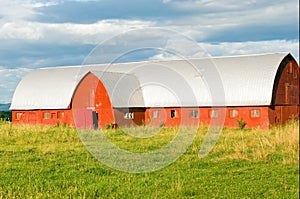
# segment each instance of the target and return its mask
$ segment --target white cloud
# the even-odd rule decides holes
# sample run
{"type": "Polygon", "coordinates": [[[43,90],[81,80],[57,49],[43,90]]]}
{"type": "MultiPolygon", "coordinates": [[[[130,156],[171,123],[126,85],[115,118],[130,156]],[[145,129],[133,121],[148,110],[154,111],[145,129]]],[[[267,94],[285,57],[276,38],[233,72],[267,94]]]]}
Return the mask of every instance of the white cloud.
{"type": "Polygon", "coordinates": [[[249,0],[247,1],[233,0],[215,1],[209,0],[189,0],[185,1],[172,1],[171,3],[179,10],[184,10],[191,13],[190,14],[182,17],[176,18],[176,20],[170,19],[165,21],[164,24],[174,27],[179,30],[187,30],[187,32],[198,32],[201,34],[196,38],[204,38],[213,33],[225,29],[235,29],[238,31],[239,26],[252,25],[250,26],[257,25],[265,26],[273,24],[278,26],[280,29],[280,24],[284,24],[292,22],[299,22],[299,4],[297,0],[289,0],[263,1],[249,0]]]}
{"type": "Polygon", "coordinates": [[[8,103],[10,102],[13,95],[15,89],[22,77],[31,71],[32,69],[23,68],[13,69],[6,69],[0,66],[0,91],[1,95],[0,99],[0,103],[8,103]]]}
{"type": "Polygon", "coordinates": [[[299,41],[297,40],[288,41],[284,40],[272,40],[268,41],[248,42],[235,42],[209,43],[194,43],[188,40],[184,40],[184,43],[173,40],[168,42],[161,52],[149,58],[151,60],[168,60],[186,58],[201,58],[211,56],[233,56],[240,55],[259,54],[270,53],[287,52],[291,53],[299,64],[299,41]],[[177,52],[177,54],[171,53],[169,52],[177,52]]]}
{"type": "Polygon", "coordinates": [[[54,24],[35,22],[28,22],[24,21],[18,22],[10,22],[6,23],[0,27],[0,39],[11,39],[28,40],[32,40],[44,42],[50,42],[80,44],[96,44],[113,35],[134,29],[149,27],[155,24],[150,21],[128,20],[103,20],[92,24],[84,24],[64,23],[54,24]]]}
{"type": "Polygon", "coordinates": [[[0,21],[0,25],[5,22],[12,22],[28,20],[37,14],[39,14],[34,11],[34,8],[47,7],[47,6],[56,5],[57,3],[53,1],[47,2],[43,1],[25,0],[1,0],[0,5],[0,17],[1,15],[0,21]]]}
{"type": "Polygon", "coordinates": [[[210,54],[214,56],[233,55],[242,55],[253,54],[283,52],[290,52],[298,62],[299,64],[299,40],[294,40],[290,41],[284,40],[271,40],[269,41],[247,42],[225,42],[216,44],[206,43],[200,43],[203,49],[204,49],[210,54]]]}
{"type": "MultiPolygon", "coordinates": [[[[101,20],[97,22],[88,24],[70,23],[44,23],[36,21],[45,13],[38,13],[39,8],[56,5],[66,0],[0,0],[0,40],[6,42],[1,44],[3,49],[9,48],[18,51],[18,45],[11,45],[9,41],[16,40],[23,46],[34,44],[45,46],[45,54],[49,53],[49,56],[36,56],[34,49],[29,53],[18,52],[23,63],[19,64],[23,66],[29,63],[33,68],[52,65],[54,59],[59,62],[63,59],[74,60],[74,55],[70,53],[59,59],[47,51],[47,44],[65,44],[71,46],[86,44],[95,45],[118,34],[131,30],[153,27],[161,27],[177,31],[198,41],[211,41],[218,37],[223,41],[227,41],[225,37],[232,37],[229,33],[223,35],[223,30],[231,30],[239,36],[240,32],[246,35],[245,39],[238,40],[243,42],[199,43],[203,49],[214,56],[251,54],[277,52],[291,52],[299,62],[299,40],[290,40],[279,35],[290,31],[280,27],[289,24],[293,25],[298,28],[299,18],[299,0],[276,0],[272,1],[266,0],[247,0],[243,1],[237,0],[226,0],[222,1],[208,0],[164,0],[160,1],[174,11],[180,11],[177,18],[168,17],[157,12],[157,18],[148,18],[143,15],[128,19],[117,19],[101,20]],[[272,36],[278,34],[280,40],[260,41],[247,41],[250,35],[247,31],[254,27],[253,33],[270,25],[275,28],[261,34],[267,33],[272,36]],[[277,27],[280,31],[273,34],[277,27]]],[[[7,66],[0,66],[0,103],[9,102],[17,82],[27,73],[29,69],[5,69],[7,66]]],[[[163,41],[161,35],[156,32],[133,33],[129,38],[124,37],[120,43],[110,43],[114,48],[127,45],[127,49],[134,48],[136,43],[140,45],[151,46],[155,40],[154,46],[163,41]]],[[[190,57],[199,56],[192,47],[179,41],[172,40],[174,42],[162,43],[166,49],[180,50],[180,54],[190,57]]],[[[175,58],[172,54],[163,52],[152,57],[149,59],[166,59],[175,58]]],[[[84,2],[97,0],[71,0],[84,2]]],[[[260,35],[254,38],[261,40],[260,35]]],[[[292,39],[297,35],[293,32],[292,39]]],[[[111,50],[111,57],[115,56],[111,50]]],[[[99,17],[103,17],[100,12],[99,17]]]]}
{"type": "Polygon", "coordinates": [[[166,3],[170,3],[172,1],[170,0],[162,0],[162,2],[166,4],[166,3]]]}

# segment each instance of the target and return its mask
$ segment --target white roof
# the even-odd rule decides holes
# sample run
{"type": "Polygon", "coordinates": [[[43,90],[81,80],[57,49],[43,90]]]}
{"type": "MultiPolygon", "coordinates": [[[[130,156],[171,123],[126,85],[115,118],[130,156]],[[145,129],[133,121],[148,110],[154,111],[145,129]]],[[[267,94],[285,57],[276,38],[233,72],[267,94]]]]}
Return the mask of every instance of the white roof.
{"type": "Polygon", "coordinates": [[[60,68],[52,68],[38,69],[31,72],[23,78],[17,87],[13,96],[12,103],[10,109],[22,110],[43,109],[65,109],[69,106],[74,92],[80,80],[84,76],[79,74],[81,67],[74,67],[70,68],[66,67],[60,68]]]}
{"type": "Polygon", "coordinates": [[[75,90],[78,83],[85,74],[91,71],[103,82],[109,94],[114,107],[175,107],[180,106],[184,107],[195,106],[246,106],[271,105],[273,85],[277,71],[281,62],[290,53],[275,53],[270,54],[242,56],[222,57],[197,59],[139,62],[115,64],[110,65],[106,64],[75,67],[62,67],[42,69],[35,70],[22,79],[17,88],[13,97],[11,108],[13,110],[46,109],[64,109],[68,107],[75,90]]]}
{"type": "Polygon", "coordinates": [[[94,74],[101,80],[105,87],[108,93],[113,106],[118,107],[144,107],[144,101],[142,92],[138,78],[135,75],[123,73],[95,71],[92,71],[93,75],[94,74]]]}

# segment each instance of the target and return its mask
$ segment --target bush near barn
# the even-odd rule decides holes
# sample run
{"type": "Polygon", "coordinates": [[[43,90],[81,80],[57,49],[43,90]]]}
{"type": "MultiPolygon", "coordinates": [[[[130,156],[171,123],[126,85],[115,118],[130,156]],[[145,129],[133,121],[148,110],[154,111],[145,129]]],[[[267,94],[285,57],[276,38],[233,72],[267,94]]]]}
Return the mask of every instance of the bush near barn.
{"type": "Polygon", "coordinates": [[[5,121],[11,121],[12,117],[12,113],[9,111],[0,111],[0,120],[5,121]]]}

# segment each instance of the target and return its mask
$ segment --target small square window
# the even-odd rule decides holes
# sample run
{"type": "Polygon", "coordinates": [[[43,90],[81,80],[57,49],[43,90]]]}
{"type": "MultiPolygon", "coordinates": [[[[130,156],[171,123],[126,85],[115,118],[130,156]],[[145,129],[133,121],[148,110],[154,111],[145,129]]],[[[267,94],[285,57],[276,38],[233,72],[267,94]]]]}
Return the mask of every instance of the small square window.
{"type": "Polygon", "coordinates": [[[157,110],[153,111],[152,115],[153,113],[153,118],[159,118],[159,112],[160,111],[157,110]]]}
{"type": "Polygon", "coordinates": [[[134,119],[134,113],[132,112],[128,112],[124,113],[124,119],[134,119]]]}
{"type": "Polygon", "coordinates": [[[54,119],[56,118],[56,113],[51,113],[51,118],[54,119]]]}
{"type": "Polygon", "coordinates": [[[16,115],[16,119],[19,120],[21,119],[23,113],[21,112],[17,112],[16,115]]]}
{"type": "Polygon", "coordinates": [[[45,119],[50,119],[50,113],[48,112],[44,112],[43,117],[45,119]]]}
{"type": "Polygon", "coordinates": [[[256,110],[258,109],[254,110],[251,110],[251,116],[252,118],[256,118],[260,117],[260,110],[256,110]]]}
{"type": "Polygon", "coordinates": [[[199,113],[198,110],[192,110],[191,115],[192,118],[198,118],[199,117],[199,113]]]}
{"type": "Polygon", "coordinates": [[[233,109],[235,110],[230,110],[230,118],[236,118],[238,115],[238,110],[233,109]]]}
{"type": "Polygon", "coordinates": [[[218,116],[218,111],[217,110],[214,110],[210,111],[210,117],[213,118],[217,118],[218,116]]]}
{"type": "Polygon", "coordinates": [[[170,115],[171,118],[176,118],[177,116],[177,111],[175,110],[171,110],[170,115]]]}
{"type": "Polygon", "coordinates": [[[63,111],[59,111],[57,114],[57,118],[59,119],[63,119],[64,117],[64,112],[63,111]]]}

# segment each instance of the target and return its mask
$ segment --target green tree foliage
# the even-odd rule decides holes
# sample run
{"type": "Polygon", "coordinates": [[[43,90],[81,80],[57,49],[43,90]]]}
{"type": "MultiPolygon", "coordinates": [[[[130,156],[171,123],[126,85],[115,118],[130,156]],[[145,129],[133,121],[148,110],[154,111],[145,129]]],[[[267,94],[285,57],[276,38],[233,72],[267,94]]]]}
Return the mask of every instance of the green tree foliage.
{"type": "Polygon", "coordinates": [[[4,112],[0,112],[0,120],[8,121],[12,121],[12,113],[9,111],[2,111],[4,112]]]}

